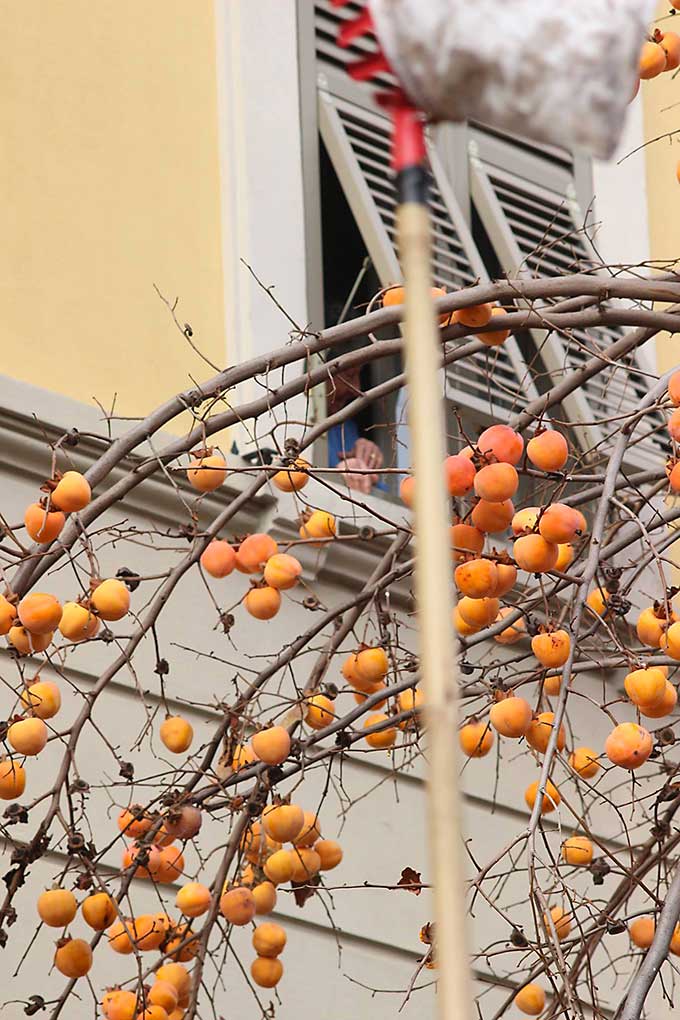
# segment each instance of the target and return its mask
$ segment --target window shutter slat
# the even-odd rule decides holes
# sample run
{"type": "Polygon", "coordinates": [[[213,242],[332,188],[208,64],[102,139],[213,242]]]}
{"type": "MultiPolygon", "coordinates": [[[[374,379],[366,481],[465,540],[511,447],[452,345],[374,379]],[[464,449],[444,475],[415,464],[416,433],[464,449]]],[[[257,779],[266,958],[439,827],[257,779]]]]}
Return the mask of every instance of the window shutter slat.
{"type": "MultiPolygon", "coordinates": [[[[533,277],[597,271],[600,263],[588,237],[585,219],[575,202],[571,177],[564,171],[559,188],[555,186],[558,174],[551,175],[551,188],[541,187],[542,167],[530,154],[514,151],[503,160],[497,138],[486,148],[483,134],[478,132],[470,146],[470,175],[473,200],[504,271],[509,273],[533,277]]],[[[648,378],[638,357],[634,353],[615,366],[605,369],[564,400],[566,412],[576,424],[576,431],[585,449],[606,445],[619,427],[621,418],[630,413],[648,387],[648,378]]],[[[534,340],[554,385],[566,374],[580,367],[598,350],[604,349],[625,333],[623,329],[601,327],[589,330],[574,330],[568,338],[553,332],[533,331],[534,340]]],[[[630,464],[647,467],[650,455],[657,457],[665,451],[661,437],[651,436],[631,447],[627,456],[630,464]]]]}

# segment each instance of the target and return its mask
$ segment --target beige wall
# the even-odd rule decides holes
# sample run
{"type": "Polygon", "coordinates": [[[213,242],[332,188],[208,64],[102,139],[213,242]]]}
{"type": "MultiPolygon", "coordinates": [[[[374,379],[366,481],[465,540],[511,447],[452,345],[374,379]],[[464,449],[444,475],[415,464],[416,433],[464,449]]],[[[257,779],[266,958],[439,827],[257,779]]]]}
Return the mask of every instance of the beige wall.
{"type": "Polygon", "coordinates": [[[0,0],[3,57],[0,63],[0,132],[3,142],[0,164],[0,372],[90,403],[94,396],[109,407],[116,392],[118,413],[142,415],[173,392],[213,373],[190,348],[153,290],[154,282],[169,298],[180,297],[178,316],[191,324],[202,350],[221,367],[225,361],[220,192],[214,16],[212,3],[169,0],[52,3],[0,0]]]}
{"type": "MultiPolygon", "coordinates": [[[[653,261],[671,262],[680,256],[680,187],[676,175],[676,169],[680,160],[680,148],[674,138],[651,141],[678,129],[677,82],[674,71],[642,83],[641,89],[644,108],[644,134],[646,162],[648,211],[650,239],[650,256],[653,261]]],[[[680,363],[680,342],[677,336],[672,338],[663,333],[657,342],[658,371],[663,372],[680,363]]],[[[680,31],[680,17],[669,17],[669,4],[661,0],[658,7],[656,24],[663,30],[680,31]]]]}

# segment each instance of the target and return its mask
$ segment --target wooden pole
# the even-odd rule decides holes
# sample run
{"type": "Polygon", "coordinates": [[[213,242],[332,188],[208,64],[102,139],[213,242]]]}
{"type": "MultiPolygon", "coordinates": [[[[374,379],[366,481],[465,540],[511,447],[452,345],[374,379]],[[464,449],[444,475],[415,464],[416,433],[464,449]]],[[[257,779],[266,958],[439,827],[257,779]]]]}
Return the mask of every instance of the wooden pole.
{"type": "Polygon", "coordinates": [[[466,913],[462,833],[459,818],[457,719],[458,672],[452,617],[454,598],[452,579],[453,565],[450,550],[450,515],[445,491],[443,465],[446,454],[443,397],[439,383],[441,348],[431,295],[429,212],[419,201],[400,204],[396,220],[405,290],[405,312],[404,329],[411,456],[415,477],[416,595],[421,673],[425,702],[424,712],[429,758],[428,809],[431,879],[433,884],[438,970],[438,1015],[441,1020],[472,1020],[472,1003],[466,935],[466,913]]]}

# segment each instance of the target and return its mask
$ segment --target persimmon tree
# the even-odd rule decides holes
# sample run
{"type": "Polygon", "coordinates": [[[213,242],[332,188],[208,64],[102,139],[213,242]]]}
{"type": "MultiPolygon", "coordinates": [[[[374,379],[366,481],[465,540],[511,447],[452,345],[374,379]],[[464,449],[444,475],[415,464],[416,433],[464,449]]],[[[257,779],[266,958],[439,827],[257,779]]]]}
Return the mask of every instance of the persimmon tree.
{"type": "MultiPolygon", "coordinates": [[[[407,770],[427,749],[412,621],[390,608],[390,590],[418,569],[408,510],[418,478],[402,478],[401,501],[364,501],[342,472],[315,463],[312,445],[332,427],[405,384],[402,375],[376,385],[321,421],[286,420],[287,403],[349,370],[399,353],[401,306],[390,291],[377,310],[317,333],[296,331],[279,349],[193,385],[108,442],[83,475],[71,465],[78,434],[67,431],[45,451],[50,470],[21,524],[3,523],[0,629],[13,653],[3,669],[2,833],[12,853],[0,910],[2,944],[19,937],[17,911],[55,931],[54,965],[66,978],[58,1000],[36,994],[25,1011],[67,1016],[73,994],[94,997],[107,1020],[177,1020],[208,1014],[223,967],[251,984],[261,1011],[274,993],[285,1003],[285,925],[267,919],[283,889],[292,889],[301,908],[328,885],[342,895],[342,847],[324,833],[324,804],[305,800],[305,781],[318,767],[336,775],[353,755],[370,753],[407,770]],[[211,615],[232,660],[238,653],[238,618],[264,629],[295,600],[309,611],[309,625],[227,691],[216,691],[217,723],[208,742],[196,742],[189,719],[175,712],[150,717],[140,737],[106,733],[101,712],[120,673],[137,680],[138,656],[152,649],[160,698],[173,657],[158,639],[165,612],[183,600],[182,581],[193,573],[203,578],[202,602],[181,611],[211,615]],[[300,559],[342,542],[381,546],[373,570],[341,604],[322,605],[300,559]],[[81,743],[93,736],[121,768],[109,791],[115,807],[108,832],[88,827],[88,786],[78,766],[81,743]],[[239,534],[236,522],[243,509],[271,488],[294,495],[299,511],[299,535],[281,542],[272,534],[239,534]],[[127,529],[111,511],[159,477],[173,497],[177,519],[171,528],[127,529]],[[279,453],[274,464],[228,463],[213,438],[231,427],[269,423],[264,434],[279,453]],[[130,973],[114,987],[87,982],[94,957],[127,954],[130,973]],[[127,743],[161,742],[158,776],[140,777],[122,755],[127,743]],[[54,866],[54,887],[26,898],[28,876],[56,845],[64,859],[54,866]],[[126,566],[127,552],[142,540],[159,561],[158,571],[138,574],[126,566]],[[233,961],[228,949],[233,926],[253,929],[251,958],[233,961]],[[100,666],[94,685],[80,689],[74,678],[85,650],[95,648],[100,666]],[[263,395],[240,405],[229,396],[245,380],[257,380],[263,395]],[[162,429],[189,410],[193,425],[177,438],[158,439],[162,429]],[[157,892],[157,912],[135,906],[146,886],[157,892]],[[220,847],[200,853],[211,825],[221,828],[220,847]],[[103,574],[99,561],[114,547],[119,569],[103,574]],[[322,494],[341,499],[347,516],[329,512],[322,494]],[[66,685],[77,707],[67,719],[60,710],[66,685]],[[337,351],[347,340],[373,340],[347,354],[337,351]],[[52,593],[66,578],[73,580],[69,600],[52,593]],[[110,853],[118,854],[120,872],[111,873],[110,853]]],[[[557,331],[569,344],[573,332],[615,325],[621,332],[606,349],[593,343],[580,365],[506,421],[471,431],[461,410],[441,477],[451,499],[450,561],[458,598],[453,620],[461,669],[459,745],[463,770],[488,769],[478,758],[534,778],[513,803],[527,814],[490,856],[468,831],[470,913],[482,904],[503,924],[504,941],[472,948],[508,990],[504,1003],[490,1013],[481,994],[480,1015],[500,1017],[514,1004],[527,1015],[578,1015],[601,1006],[600,973],[612,970],[625,1016],[639,1016],[647,987],[659,973],[669,997],[673,955],[680,955],[680,878],[676,877],[680,796],[674,752],[680,632],[671,551],[680,480],[673,452],[680,437],[680,375],[651,379],[633,408],[602,423],[607,443],[586,449],[582,424],[566,418],[563,401],[602,373],[627,373],[635,350],[679,324],[680,280],[671,273],[631,277],[612,272],[548,278],[502,280],[435,297],[443,365],[452,366],[529,330],[557,331]],[[650,431],[666,439],[669,453],[632,472],[626,453],[650,431]]],[[[362,895],[395,896],[427,886],[426,862],[404,862],[404,874],[362,895]]],[[[423,918],[421,967],[437,973],[436,931],[423,918]]],[[[404,973],[404,997],[417,994],[414,974],[404,973]]]]}

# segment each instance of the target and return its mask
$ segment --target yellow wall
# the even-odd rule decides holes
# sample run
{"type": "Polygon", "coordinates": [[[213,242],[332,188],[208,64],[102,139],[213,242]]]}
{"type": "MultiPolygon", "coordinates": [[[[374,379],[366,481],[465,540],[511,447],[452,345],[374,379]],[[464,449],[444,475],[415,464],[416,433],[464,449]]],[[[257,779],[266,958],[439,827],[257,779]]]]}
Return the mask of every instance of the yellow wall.
{"type": "MultiPolygon", "coordinates": [[[[641,84],[644,113],[644,142],[650,142],[645,149],[650,245],[650,254],[653,261],[670,262],[680,259],[680,185],[676,176],[676,169],[680,161],[680,136],[651,141],[678,128],[680,113],[678,102],[680,96],[677,72],[669,72],[641,84]]],[[[661,334],[657,341],[657,362],[659,371],[664,372],[680,363],[680,337],[661,334]]],[[[674,31],[680,34],[680,15],[669,16],[669,4],[663,0],[658,5],[656,25],[663,31],[674,31]]]]}
{"type": "Polygon", "coordinates": [[[176,391],[213,373],[190,349],[152,288],[155,282],[167,297],[180,296],[178,316],[192,325],[197,342],[210,359],[222,367],[225,358],[217,106],[213,4],[207,0],[68,0],[67,4],[34,0],[0,0],[2,54],[0,65],[0,372],[87,402],[96,397],[108,407],[116,393],[119,414],[142,415],[176,391]]]}

